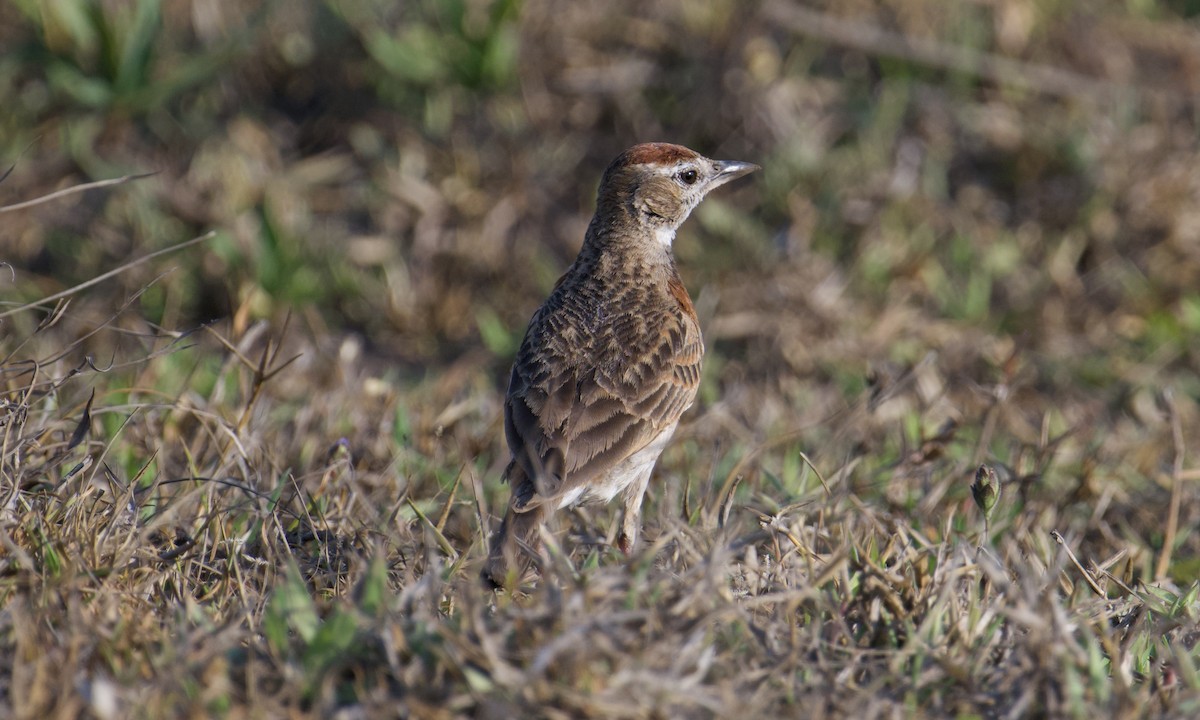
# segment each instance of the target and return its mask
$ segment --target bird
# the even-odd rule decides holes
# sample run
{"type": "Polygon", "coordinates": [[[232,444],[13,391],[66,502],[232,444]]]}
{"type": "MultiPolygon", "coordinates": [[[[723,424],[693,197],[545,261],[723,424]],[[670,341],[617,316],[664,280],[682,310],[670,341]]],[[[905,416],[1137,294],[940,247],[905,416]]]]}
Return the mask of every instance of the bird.
{"type": "Polygon", "coordinates": [[[698,316],[676,267],[672,246],[677,230],[706,195],[718,187],[761,168],[751,162],[711,160],[681,145],[657,142],[634,145],[617,156],[602,174],[596,205],[579,254],[531,318],[513,363],[504,405],[504,431],[511,458],[503,474],[510,487],[509,503],[480,574],[494,588],[512,587],[526,573],[540,549],[541,525],[554,511],[589,502],[609,502],[621,494],[624,512],[617,545],[628,556],[636,548],[643,500],[654,467],[684,413],[693,403],[700,381],[704,347],[698,316]]]}

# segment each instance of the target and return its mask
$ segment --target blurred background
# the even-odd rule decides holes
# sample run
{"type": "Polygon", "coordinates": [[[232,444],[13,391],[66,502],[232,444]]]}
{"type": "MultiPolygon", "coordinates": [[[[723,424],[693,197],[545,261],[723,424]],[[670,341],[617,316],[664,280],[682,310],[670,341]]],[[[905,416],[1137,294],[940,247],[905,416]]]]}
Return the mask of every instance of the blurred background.
{"type": "MultiPolygon", "coordinates": [[[[740,457],[732,448],[763,448],[764,493],[787,498],[804,451],[829,473],[845,468],[857,491],[900,508],[970,500],[964,480],[983,459],[998,465],[1025,501],[1051,501],[1083,528],[1106,511],[1150,548],[1160,530],[1181,428],[1197,448],[1200,342],[1200,48],[1196,0],[840,0],[836,2],[633,0],[591,4],[561,0],[336,0],[299,2],[191,0],[10,0],[0,5],[0,161],[10,173],[0,184],[0,206],[87,182],[149,172],[152,176],[0,215],[0,297],[9,307],[50,295],[153,251],[215,229],[212,240],[126,271],[79,294],[52,329],[36,329],[44,314],[25,313],[2,320],[0,350],[9,360],[32,357],[78,368],[87,356],[110,374],[61,387],[63,405],[78,411],[91,387],[135,383],[176,401],[217,398],[223,350],[203,326],[238,344],[258,328],[301,356],[269,386],[272,466],[312,468],[331,444],[345,437],[359,471],[449,483],[457,461],[473,463],[491,487],[506,459],[498,424],[506,371],[529,316],[579,249],[601,172],[613,156],[636,141],[680,142],[710,157],[756,162],[764,171],[709,198],[682,229],[676,247],[682,274],[700,310],[710,352],[700,399],[663,466],[720,483],[740,457]],[[140,360],[164,353],[151,376],[140,360]]],[[[182,420],[126,459],[132,478],[161,439],[189,440],[182,420]]],[[[167,448],[154,462],[163,475],[185,474],[186,455],[167,448]]],[[[1181,528],[1200,524],[1200,507],[1184,506],[1181,528]]]]}

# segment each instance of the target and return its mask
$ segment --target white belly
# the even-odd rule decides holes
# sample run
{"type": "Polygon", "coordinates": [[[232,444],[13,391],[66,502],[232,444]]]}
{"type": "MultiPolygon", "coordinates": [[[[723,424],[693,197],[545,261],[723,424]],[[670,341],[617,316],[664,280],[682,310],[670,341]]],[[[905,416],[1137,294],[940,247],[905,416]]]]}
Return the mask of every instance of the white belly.
{"type": "Polygon", "coordinates": [[[592,481],[589,485],[573,488],[562,496],[558,505],[559,509],[595,501],[609,502],[620,493],[636,482],[641,482],[644,488],[644,480],[649,478],[656,462],[675,431],[677,423],[670,426],[650,443],[620,462],[605,475],[592,481]]]}

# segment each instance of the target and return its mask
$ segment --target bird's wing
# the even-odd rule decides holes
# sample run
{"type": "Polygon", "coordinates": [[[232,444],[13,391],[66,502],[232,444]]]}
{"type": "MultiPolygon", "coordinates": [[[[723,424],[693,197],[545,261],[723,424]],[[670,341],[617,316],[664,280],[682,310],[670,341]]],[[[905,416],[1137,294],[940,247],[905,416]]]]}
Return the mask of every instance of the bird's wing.
{"type": "Polygon", "coordinates": [[[512,372],[505,411],[506,434],[516,462],[521,463],[534,485],[517,494],[522,503],[551,501],[593,481],[642,448],[676,422],[693,401],[699,382],[704,349],[698,323],[681,285],[675,295],[681,301],[658,306],[647,312],[625,312],[592,333],[581,332],[578,320],[560,308],[545,307],[533,318],[512,372]]]}

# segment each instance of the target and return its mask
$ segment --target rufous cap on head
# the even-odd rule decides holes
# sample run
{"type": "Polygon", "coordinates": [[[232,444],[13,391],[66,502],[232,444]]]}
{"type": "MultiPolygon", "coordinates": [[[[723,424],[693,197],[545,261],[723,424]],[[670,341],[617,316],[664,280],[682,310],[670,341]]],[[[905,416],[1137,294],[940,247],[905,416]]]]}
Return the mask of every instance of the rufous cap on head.
{"type": "Polygon", "coordinates": [[[682,161],[701,157],[699,154],[683,146],[667,143],[654,142],[634,145],[617,156],[609,166],[610,170],[617,167],[641,164],[652,164],[669,165],[682,161]]]}

